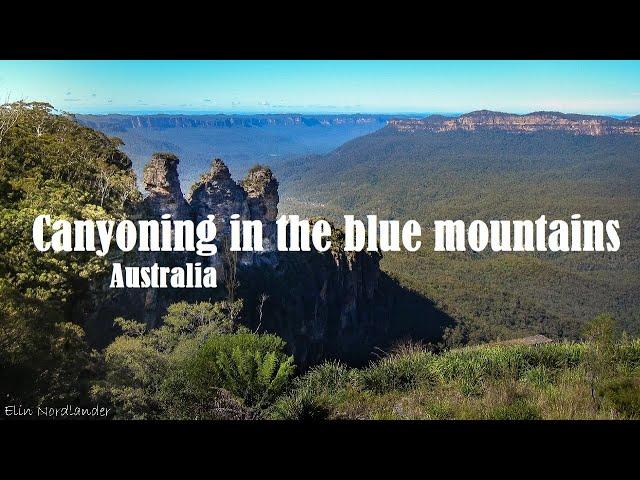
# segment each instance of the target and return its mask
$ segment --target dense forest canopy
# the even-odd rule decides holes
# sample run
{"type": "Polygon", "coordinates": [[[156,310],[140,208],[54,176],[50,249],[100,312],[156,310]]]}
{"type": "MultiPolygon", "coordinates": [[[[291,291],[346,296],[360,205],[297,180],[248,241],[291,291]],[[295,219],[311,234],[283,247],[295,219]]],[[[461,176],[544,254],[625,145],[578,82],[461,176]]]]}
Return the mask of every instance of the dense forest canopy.
{"type": "Polygon", "coordinates": [[[498,338],[508,338],[526,334],[544,333],[555,338],[578,338],[581,323],[604,311],[617,316],[628,333],[640,334],[640,265],[638,253],[640,244],[640,137],[631,135],[586,136],[555,132],[524,134],[492,131],[472,132],[400,132],[389,127],[347,143],[330,154],[300,159],[281,167],[282,212],[326,216],[339,221],[345,213],[359,215],[374,214],[387,219],[415,219],[428,226],[436,219],[489,220],[535,219],[542,215],[567,219],[576,212],[589,219],[616,219],[620,221],[621,249],[614,253],[552,253],[432,252],[433,232],[427,231],[423,239],[423,248],[417,253],[387,253],[382,260],[382,267],[406,285],[429,297],[461,324],[451,336],[457,341],[481,342],[498,338]]]}
{"type": "Polygon", "coordinates": [[[129,205],[140,199],[130,161],[119,149],[120,142],[93,130],[80,126],[69,116],[53,114],[51,105],[41,103],[17,103],[0,106],[0,299],[2,339],[0,354],[2,365],[2,382],[9,394],[24,400],[48,398],[61,401],[67,396],[78,397],[84,393],[82,381],[91,367],[91,354],[84,342],[82,328],[71,318],[74,305],[86,293],[92,280],[109,268],[108,258],[101,259],[90,253],[76,252],[64,255],[42,254],[36,250],[31,241],[33,219],[41,213],[48,213],[57,219],[94,219],[123,218],[129,205]]]}

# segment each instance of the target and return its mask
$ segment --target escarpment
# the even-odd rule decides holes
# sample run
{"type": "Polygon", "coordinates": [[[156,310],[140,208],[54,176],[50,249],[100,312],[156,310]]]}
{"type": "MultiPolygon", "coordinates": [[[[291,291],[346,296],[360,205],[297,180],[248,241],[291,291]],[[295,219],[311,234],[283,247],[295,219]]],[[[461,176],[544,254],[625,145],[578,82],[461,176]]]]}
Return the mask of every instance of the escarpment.
{"type": "Polygon", "coordinates": [[[637,116],[622,120],[610,117],[590,115],[568,114],[557,112],[537,112],[521,115],[483,110],[461,115],[457,117],[447,117],[439,115],[432,115],[422,119],[395,119],[389,120],[388,124],[391,128],[403,132],[415,132],[420,131],[435,132],[495,130],[519,133],[527,133],[543,131],[558,131],[581,135],[599,136],[617,134],[640,134],[640,123],[637,116]]]}
{"type": "Polygon", "coordinates": [[[241,182],[235,182],[223,160],[215,159],[211,166],[191,188],[186,200],[181,191],[178,175],[178,158],[170,154],[155,154],[146,167],[143,180],[146,196],[137,217],[157,220],[169,214],[176,220],[191,219],[197,223],[214,214],[217,233],[218,255],[203,258],[192,252],[130,252],[121,259],[123,265],[148,266],[156,263],[168,266],[179,266],[191,261],[218,267],[218,289],[127,289],[116,291],[103,284],[101,307],[87,319],[88,338],[96,345],[104,344],[117,333],[111,327],[114,317],[121,316],[145,322],[150,329],[159,326],[169,304],[179,301],[221,300],[226,296],[224,281],[226,267],[223,257],[229,254],[224,244],[230,233],[230,216],[243,220],[260,220],[263,230],[263,252],[239,252],[237,273],[240,285],[237,295],[245,301],[241,321],[254,331],[275,333],[283,338],[300,366],[307,366],[327,358],[338,358],[354,363],[366,362],[376,347],[387,347],[395,338],[414,337],[438,340],[446,323],[427,300],[402,289],[379,269],[379,254],[345,252],[339,249],[341,232],[334,229],[333,248],[326,252],[277,252],[276,223],[278,216],[278,182],[269,167],[255,166],[241,182]]]}

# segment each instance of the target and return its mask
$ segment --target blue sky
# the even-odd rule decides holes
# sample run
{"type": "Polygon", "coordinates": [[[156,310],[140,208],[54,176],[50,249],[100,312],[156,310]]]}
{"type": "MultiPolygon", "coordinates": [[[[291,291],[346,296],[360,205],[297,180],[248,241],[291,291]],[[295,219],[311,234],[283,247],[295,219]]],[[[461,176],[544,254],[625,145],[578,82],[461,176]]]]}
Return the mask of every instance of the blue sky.
{"type": "Polygon", "coordinates": [[[430,113],[460,113],[483,108],[518,113],[542,110],[600,114],[636,115],[640,113],[640,61],[0,61],[0,101],[21,99],[46,101],[63,111],[100,113],[121,112],[208,112],[267,113],[287,112],[316,113],[329,112],[430,113]]]}

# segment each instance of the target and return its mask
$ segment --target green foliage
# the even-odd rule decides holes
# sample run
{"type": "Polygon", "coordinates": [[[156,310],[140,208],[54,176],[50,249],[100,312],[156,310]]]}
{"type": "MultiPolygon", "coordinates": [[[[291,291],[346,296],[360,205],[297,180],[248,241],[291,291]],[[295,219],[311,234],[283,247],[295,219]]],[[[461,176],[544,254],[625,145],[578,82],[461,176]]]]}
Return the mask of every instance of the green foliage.
{"type": "Polygon", "coordinates": [[[629,376],[615,377],[612,379],[605,380],[599,388],[598,394],[607,401],[619,412],[623,414],[628,418],[636,419],[640,419],[640,376],[629,376]]]}
{"type": "Polygon", "coordinates": [[[405,286],[431,299],[459,325],[449,331],[447,347],[456,347],[541,333],[553,339],[580,340],[582,323],[605,310],[620,320],[620,327],[633,335],[640,334],[640,281],[638,255],[640,248],[640,192],[640,136],[612,136],[594,137],[551,132],[516,134],[501,132],[402,133],[386,128],[351,141],[329,154],[292,161],[278,169],[282,199],[279,209],[282,213],[326,217],[340,224],[345,213],[361,216],[375,212],[379,218],[419,221],[423,227],[422,248],[417,252],[387,252],[381,260],[381,267],[405,286]],[[576,212],[584,218],[619,219],[623,244],[619,252],[574,252],[569,255],[550,252],[512,253],[433,252],[434,233],[429,229],[435,219],[489,220],[537,218],[541,215],[567,219],[576,212]]]}
{"type": "Polygon", "coordinates": [[[357,382],[355,375],[356,370],[351,370],[343,364],[337,361],[327,361],[310,369],[307,373],[294,379],[292,391],[288,394],[280,397],[270,410],[270,417],[276,419],[311,421],[326,419],[330,412],[330,404],[332,397],[336,392],[354,387],[357,382]]]}
{"type": "Polygon", "coordinates": [[[599,404],[600,399],[596,394],[598,389],[606,379],[614,373],[616,348],[617,348],[616,341],[615,322],[614,318],[609,315],[601,314],[585,324],[584,331],[584,336],[589,342],[589,347],[586,353],[584,361],[592,398],[595,404],[599,404]]]}
{"type": "Polygon", "coordinates": [[[47,103],[19,103],[0,105],[0,309],[0,326],[3,336],[0,346],[0,356],[3,366],[0,376],[0,387],[6,398],[16,403],[32,404],[86,401],[87,374],[95,367],[95,355],[86,346],[82,330],[73,324],[73,307],[86,294],[91,280],[107,271],[108,260],[87,252],[73,252],[62,255],[38,252],[32,242],[32,223],[39,214],[49,214],[55,220],[123,218],[130,205],[140,199],[129,159],[119,149],[121,142],[79,125],[68,115],[56,115],[47,103]]]}
{"type": "Polygon", "coordinates": [[[278,420],[317,421],[327,419],[331,411],[327,403],[324,399],[315,396],[310,389],[295,389],[290,395],[284,396],[278,399],[270,411],[270,418],[278,420]]]}
{"type": "Polygon", "coordinates": [[[95,397],[115,406],[118,418],[254,418],[286,388],[294,371],[293,358],[284,354],[285,342],[273,335],[249,333],[245,328],[235,326],[229,319],[229,311],[238,309],[239,302],[232,306],[227,302],[210,303],[202,302],[191,304],[180,302],[170,306],[161,327],[147,332],[142,324],[122,319],[116,319],[124,333],[106,348],[104,357],[105,377],[94,385],[93,392],[95,397]]]}
{"type": "MultiPolygon", "coordinates": [[[[437,354],[416,346],[399,349],[362,369],[350,369],[338,363],[328,362],[312,369],[294,380],[291,390],[276,400],[271,410],[271,418],[296,419],[339,418],[360,419],[392,418],[427,419],[446,418],[515,420],[585,418],[637,418],[640,399],[640,385],[637,374],[639,366],[640,340],[618,339],[613,342],[607,370],[610,380],[598,383],[598,404],[590,399],[591,386],[589,373],[592,354],[600,337],[593,337],[590,341],[582,343],[556,343],[537,345],[489,345],[450,350],[437,354]]],[[[603,317],[594,324],[601,324],[603,317]]]]}
{"type": "Polygon", "coordinates": [[[64,405],[71,402],[82,406],[88,399],[89,383],[98,366],[97,354],[89,349],[86,344],[83,330],[78,326],[68,322],[63,322],[60,315],[50,309],[45,303],[34,300],[28,300],[4,280],[0,278],[0,366],[0,392],[6,404],[43,405],[51,406],[64,405]]]}
{"type": "Polygon", "coordinates": [[[430,352],[424,351],[416,351],[405,355],[401,354],[395,354],[384,358],[363,371],[360,377],[364,388],[378,393],[393,390],[408,390],[414,388],[418,385],[424,383],[428,383],[432,379],[431,365],[433,361],[433,356],[430,352]]]}
{"type": "Polygon", "coordinates": [[[354,370],[349,369],[346,365],[338,361],[327,361],[319,365],[313,367],[302,376],[297,378],[295,382],[297,388],[303,388],[312,392],[317,396],[332,393],[340,389],[347,388],[354,385],[357,381],[353,374],[354,370]]]}
{"type": "Polygon", "coordinates": [[[551,384],[553,380],[553,375],[552,371],[543,365],[540,365],[525,371],[522,375],[522,380],[538,388],[543,388],[551,384]]]}
{"type": "Polygon", "coordinates": [[[60,219],[103,219],[124,217],[129,206],[140,199],[128,158],[118,148],[121,143],[76,123],[68,116],[53,114],[50,106],[39,103],[18,103],[3,107],[0,115],[13,115],[16,121],[5,133],[0,144],[0,194],[2,200],[0,210],[0,274],[11,281],[21,293],[50,303],[61,310],[81,296],[88,286],[88,279],[107,270],[108,261],[89,252],[72,252],[63,256],[36,251],[31,239],[33,221],[38,214],[50,214],[53,221],[60,219]]]}
{"type": "Polygon", "coordinates": [[[41,302],[27,300],[0,278],[0,366],[0,392],[7,403],[56,406],[72,402],[82,405],[88,397],[89,381],[97,366],[96,354],[87,347],[82,329],[76,325],[62,321],[41,302]]]}
{"type": "Polygon", "coordinates": [[[287,385],[294,371],[293,357],[284,354],[285,343],[277,336],[266,334],[238,333],[230,335],[214,335],[208,338],[193,358],[186,365],[185,372],[190,383],[195,385],[196,390],[205,394],[215,388],[222,388],[242,399],[245,405],[259,408],[266,407],[287,385]]]}
{"type": "Polygon", "coordinates": [[[234,303],[224,302],[210,303],[212,302],[199,302],[194,304],[183,301],[170,305],[167,310],[167,314],[163,318],[164,325],[172,331],[179,333],[191,333],[198,329],[204,329],[210,333],[230,333],[234,327],[232,319],[234,312],[241,310],[243,301],[239,300],[234,303]]]}
{"type": "Polygon", "coordinates": [[[114,325],[118,326],[122,331],[124,335],[130,336],[134,337],[143,335],[146,330],[146,324],[132,320],[128,320],[122,317],[118,317],[114,319],[114,325]]]}
{"type": "Polygon", "coordinates": [[[518,399],[508,404],[500,405],[488,413],[488,419],[495,420],[539,420],[541,417],[537,409],[524,399],[518,399]]]}

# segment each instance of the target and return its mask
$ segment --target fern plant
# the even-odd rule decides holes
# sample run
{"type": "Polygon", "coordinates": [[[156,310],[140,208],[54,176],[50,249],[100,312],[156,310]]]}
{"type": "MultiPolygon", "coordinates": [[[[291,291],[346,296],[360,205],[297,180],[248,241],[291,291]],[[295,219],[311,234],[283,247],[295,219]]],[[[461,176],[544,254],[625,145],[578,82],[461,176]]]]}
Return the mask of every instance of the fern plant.
{"type": "Polygon", "coordinates": [[[192,359],[187,362],[185,369],[187,377],[197,391],[204,395],[210,394],[213,390],[222,388],[240,399],[249,407],[261,409],[273,401],[287,386],[295,369],[292,357],[285,354],[285,341],[273,335],[243,332],[234,334],[214,335],[208,338],[192,359]]]}

